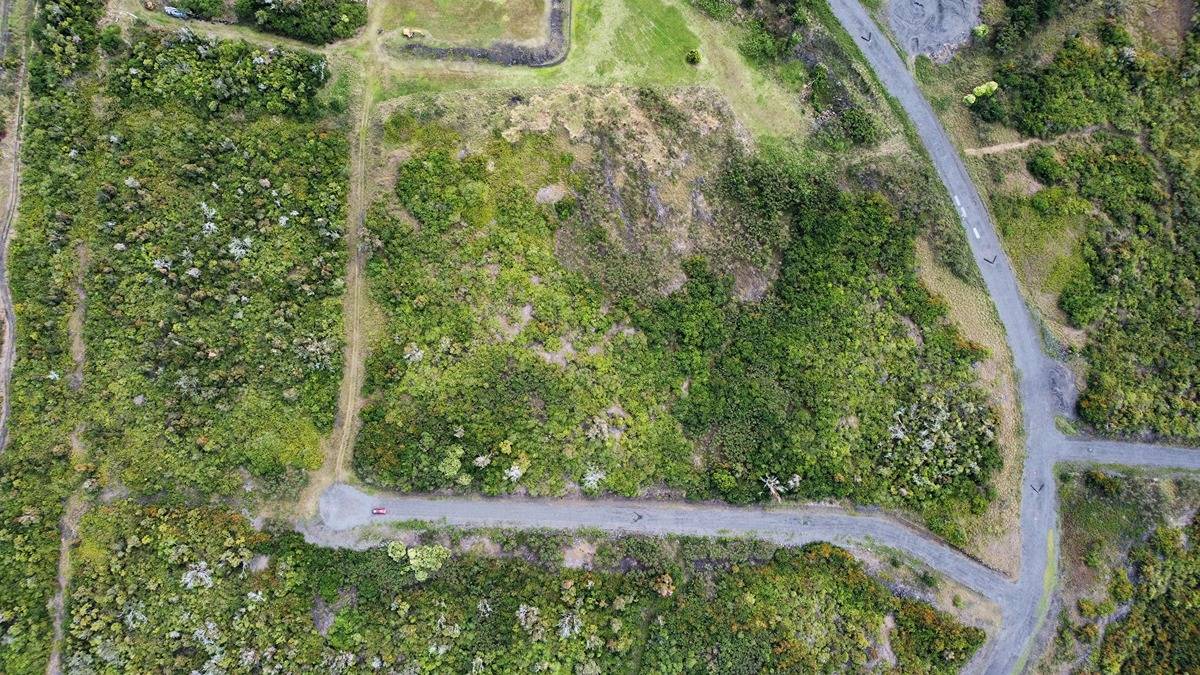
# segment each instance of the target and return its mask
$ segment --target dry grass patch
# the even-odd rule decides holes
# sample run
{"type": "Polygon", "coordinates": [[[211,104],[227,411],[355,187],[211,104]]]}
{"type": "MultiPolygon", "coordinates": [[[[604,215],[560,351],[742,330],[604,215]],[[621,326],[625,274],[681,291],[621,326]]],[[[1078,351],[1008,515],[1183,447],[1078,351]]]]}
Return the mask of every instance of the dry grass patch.
{"type": "Polygon", "coordinates": [[[966,338],[986,348],[991,355],[977,367],[979,380],[988,393],[990,402],[999,415],[999,440],[1003,465],[992,482],[997,496],[985,513],[967,524],[971,537],[965,551],[998,570],[1015,577],[1020,563],[1019,518],[1021,470],[1024,452],[1015,377],[1010,353],[1002,326],[985,291],[961,280],[935,261],[928,243],[918,239],[918,276],[931,293],[945,300],[950,318],[966,338]]]}

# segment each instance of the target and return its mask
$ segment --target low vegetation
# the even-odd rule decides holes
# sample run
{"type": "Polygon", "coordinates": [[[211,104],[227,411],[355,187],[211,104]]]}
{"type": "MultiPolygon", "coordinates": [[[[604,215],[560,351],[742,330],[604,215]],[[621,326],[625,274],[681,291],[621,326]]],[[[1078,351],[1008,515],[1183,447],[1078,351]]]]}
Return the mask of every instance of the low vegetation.
{"type": "Polygon", "coordinates": [[[1197,662],[1200,627],[1194,612],[1184,609],[1195,597],[1200,566],[1195,549],[1200,526],[1196,513],[1200,503],[1200,482],[1193,477],[1178,478],[1109,473],[1098,470],[1067,470],[1059,477],[1062,490],[1064,580],[1060,587],[1059,629],[1043,663],[1046,670],[1057,670],[1074,663],[1082,663],[1082,672],[1139,672],[1161,668],[1184,671],[1197,662]]]}
{"type": "Polygon", "coordinates": [[[533,669],[581,672],[674,672],[717,669],[723,672],[760,672],[765,668],[866,671],[879,662],[910,672],[956,672],[982,643],[983,634],[916,600],[896,597],[843,550],[824,544],[784,550],[756,543],[628,538],[595,540],[586,547],[595,551],[583,569],[561,567],[563,552],[574,538],[559,534],[492,534],[498,557],[475,552],[470,543],[490,540],[464,533],[361,551],[314,548],[294,534],[273,535],[253,530],[242,517],[218,510],[145,507],[125,503],[96,510],[85,519],[78,549],[65,665],[69,670],[142,668],[177,671],[229,666],[257,670],[346,672],[370,669],[408,669],[447,672],[509,672],[533,669]]]}
{"type": "Polygon", "coordinates": [[[93,159],[97,227],[89,233],[86,336],[103,336],[89,341],[88,390],[96,393],[87,436],[103,474],[141,493],[237,492],[244,481],[233,469],[244,466],[255,479],[298,486],[305,470],[319,465],[318,432],[330,426],[341,367],[340,301],[345,254],[341,242],[344,217],[347,151],[343,131],[306,121],[318,111],[312,97],[325,78],[324,62],[318,57],[281,51],[270,54],[241,43],[213,43],[184,34],[136,36],[124,67],[110,84],[121,105],[102,121],[106,130],[93,159]],[[231,127],[229,114],[244,120],[231,127]]]}
{"type": "MultiPolygon", "coordinates": [[[[698,131],[693,120],[720,114],[692,100],[635,93],[633,107],[622,117],[653,120],[649,129],[618,125],[596,139],[565,144],[551,135],[501,127],[467,138],[454,128],[417,119],[431,111],[445,121],[458,119],[447,99],[415,100],[389,123],[390,138],[402,147],[394,198],[384,199],[367,223],[376,242],[369,269],[373,295],[388,317],[387,329],[367,364],[370,400],[354,458],[358,474],[377,484],[408,490],[462,489],[557,494],[575,490],[636,495],[661,485],[690,497],[719,497],[740,503],[773,498],[846,499],[913,509],[939,531],[961,541],[960,519],[987,506],[989,478],[999,465],[992,415],[970,369],[982,352],[962,340],[914,277],[914,242],[922,217],[890,203],[879,193],[840,189],[841,176],[817,153],[781,143],[747,155],[733,136],[721,143],[715,131],[698,131]],[[668,173],[647,172],[646,160],[672,167],[668,173]],[[661,158],[645,148],[672,148],[661,158]]],[[[852,172],[850,178],[886,190],[896,181],[883,165],[852,172]]],[[[524,107],[515,103],[504,121],[525,119],[524,107]]]]}
{"type": "Polygon", "coordinates": [[[50,652],[52,618],[49,603],[55,587],[55,573],[59,552],[59,525],[66,499],[81,479],[74,463],[71,435],[79,420],[80,393],[70,385],[73,363],[66,326],[75,301],[73,290],[76,274],[75,246],[82,234],[75,207],[90,200],[89,171],[81,157],[94,137],[95,122],[89,102],[95,83],[75,80],[94,63],[95,21],[103,9],[101,3],[62,3],[56,13],[43,13],[35,29],[29,69],[33,97],[26,108],[20,208],[20,236],[11,240],[7,268],[18,323],[10,394],[12,402],[7,445],[0,453],[0,671],[8,673],[42,672],[50,652]]]}

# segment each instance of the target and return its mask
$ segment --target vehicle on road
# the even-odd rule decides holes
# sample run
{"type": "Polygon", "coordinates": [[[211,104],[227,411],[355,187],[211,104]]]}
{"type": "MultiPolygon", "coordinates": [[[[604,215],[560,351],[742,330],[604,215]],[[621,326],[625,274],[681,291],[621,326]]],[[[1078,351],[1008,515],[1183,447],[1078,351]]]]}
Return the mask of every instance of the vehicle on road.
{"type": "Polygon", "coordinates": [[[375,507],[371,510],[372,515],[379,516],[387,514],[387,509],[384,507],[375,507]]]}

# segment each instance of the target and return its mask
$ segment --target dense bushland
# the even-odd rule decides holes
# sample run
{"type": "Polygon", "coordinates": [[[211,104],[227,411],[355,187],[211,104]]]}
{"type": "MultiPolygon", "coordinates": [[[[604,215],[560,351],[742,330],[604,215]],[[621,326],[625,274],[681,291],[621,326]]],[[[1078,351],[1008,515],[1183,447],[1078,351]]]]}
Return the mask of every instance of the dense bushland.
{"type": "MultiPolygon", "coordinates": [[[[1185,528],[1163,527],[1155,531],[1147,544],[1133,551],[1134,575],[1129,612],[1106,630],[1094,662],[1099,672],[1144,672],[1158,670],[1186,672],[1200,665],[1200,613],[1194,611],[1200,592],[1200,517],[1195,517],[1185,528]]],[[[1121,590],[1116,592],[1122,601],[1126,599],[1121,590]]]]}
{"type": "Polygon", "coordinates": [[[992,47],[999,54],[1006,55],[1016,50],[1045,22],[1058,16],[1062,9],[1062,0],[1005,0],[1005,16],[994,28],[992,35],[992,47]]]}
{"type": "Polygon", "coordinates": [[[175,36],[139,35],[110,86],[120,105],[105,123],[93,163],[93,191],[97,212],[86,244],[87,284],[88,391],[94,393],[87,439],[105,473],[140,493],[235,492],[243,481],[233,470],[240,466],[268,482],[295,481],[319,462],[318,433],[330,425],[341,368],[340,300],[345,253],[341,244],[345,205],[346,147],[342,132],[304,121],[318,110],[312,95],[325,79],[322,59],[285,51],[265,52],[241,43],[214,43],[183,32],[175,36]]]}
{"type": "Polygon", "coordinates": [[[882,655],[881,635],[890,639],[898,667],[908,672],[953,672],[967,661],[985,636],[918,601],[896,597],[846,552],[824,543],[791,550],[744,542],[718,543],[704,540],[600,539],[590,569],[564,569],[559,564],[572,536],[531,533],[425,533],[426,541],[410,547],[400,543],[364,551],[313,548],[295,534],[271,535],[253,530],[242,517],[217,510],[166,509],[125,504],[101,508],[86,518],[76,556],[66,660],[68,669],[137,669],[200,671],[214,666],[267,671],[366,672],[385,668],[450,672],[513,672],[533,669],[590,673],[635,672],[822,670],[831,666],[858,671],[882,655]],[[482,536],[498,544],[504,557],[490,557],[462,550],[482,536]],[[884,628],[886,616],[896,615],[896,628],[884,628]]]}
{"type": "Polygon", "coordinates": [[[1088,141],[1067,141],[1030,155],[1029,170],[1040,181],[1069,199],[1055,199],[1061,205],[1081,198],[1094,206],[1084,243],[1083,264],[1076,266],[1063,288],[1059,303],[1076,326],[1087,328],[1088,386],[1079,404],[1082,417],[1102,432],[1113,434],[1152,434],[1191,440],[1200,439],[1200,394],[1194,385],[1200,377],[1200,353],[1195,348],[1200,337],[1200,295],[1193,280],[1200,277],[1200,176],[1195,159],[1200,143],[1200,28],[1193,27],[1178,56],[1170,58],[1134,49],[1132,39],[1118,23],[1102,22],[1092,34],[1069,38],[1047,66],[1017,61],[1003,64],[996,78],[1001,88],[995,96],[979,99],[973,107],[983,119],[1003,122],[1031,135],[1046,137],[1094,126],[1106,130],[1088,141]]]}
{"type": "Polygon", "coordinates": [[[606,179],[575,167],[548,136],[528,135],[513,143],[496,139],[484,151],[459,158],[455,133],[429,126],[406,132],[413,152],[397,171],[396,205],[380,204],[367,223],[377,243],[369,267],[373,297],[388,313],[387,331],[368,362],[369,403],[355,455],[359,476],[403,490],[472,489],[560,494],[571,489],[634,495],[660,482],[686,495],[746,502],[784,496],[805,499],[843,498],[910,508],[927,517],[930,525],[960,541],[959,518],[985,508],[988,478],[999,465],[992,414],[973,382],[972,363],[983,355],[960,338],[915,278],[913,240],[921,224],[875,194],[840,190],[837,176],[816,157],[786,145],[757,156],[732,155],[711,188],[711,204],[740,239],[780,251],[778,279],[760,302],[734,301],[731,280],[698,256],[686,262],[684,286],[667,297],[627,281],[644,278],[628,248],[593,211],[614,212],[606,179]],[[554,206],[536,204],[533,185],[569,184],[575,193],[554,206]],[[604,265],[563,265],[580,257],[605,260],[604,265]],[[564,241],[584,249],[564,251],[564,241]]]}
{"type": "Polygon", "coordinates": [[[96,63],[96,49],[98,36],[96,23],[104,10],[104,4],[88,0],[63,0],[41,5],[31,31],[31,36],[35,47],[30,56],[28,69],[30,90],[35,94],[42,95],[58,91],[65,82],[78,74],[88,72],[96,63]]]}
{"type": "Polygon", "coordinates": [[[312,98],[325,79],[324,61],[314,56],[197,39],[185,30],[173,35],[138,33],[129,47],[118,32],[106,32],[112,79],[102,83],[95,69],[97,5],[52,4],[40,12],[23,151],[19,236],[12,241],[9,272],[18,320],[9,443],[0,460],[0,669],[7,673],[42,671],[48,653],[50,618],[47,605],[53,589],[63,505],[72,490],[129,487],[141,494],[188,496],[241,493],[248,476],[275,488],[296,483],[318,460],[317,431],[331,424],[340,365],[340,307],[346,150],[342,132],[306,121],[320,113],[312,98]],[[83,302],[86,363],[76,362],[69,333],[70,316],[83,302]]]}
{"type": "Polygon", "coordinates": [[[137,36],[119,68],[114,69],[110,82],[110,90],[124,102],[153,106],[168,104],[190,105],[197,112],[215,115],[239,112],[252,114],[271,113],[302,119],[312,118],[322,111],[315,96],[327,80],[326,62],[322,56],[306,51],[260,48],[241,41],[221,41],[197,36],[185,28],[175,33],[142,32],[137,36]]]}
{"type": "Polygon", "coordinates": [[[323,44],[352,37],[367,23],[367,4],[360,0],[236,0],[235,11],[240,21],[253,24],[259,29],[316,44],[323,44]]]}
{"type": "MultiPolygon", "coordinates": [[[[832,177],[792,156],[772,154],[734,162],[726,176],[733,199],[750,207],[762,219],[786,218],[791,231],[773,293],[758,305],[741,308],[721,349],[707,359],[682,359],[692,390],[679,406],[680,417],[695,436],[709,438],[715,456],[713,480],[728,498],[750,499],[748,470],[802,494],[846,497],[863,501],[902,503],[927,513],[953,504],[976,511],[987,502],[982,487],[998,464],[992,417],[973,381],[970,364],[982,354],[962,341],[944,320],[944,312],[915,281],[912,242],[916,226],[898,220],[885,201],[869,194],[848,194],[836,188],[832,177]]],[[[666,341],[676,353],[689,343],[669,334],[666,341]]],[[[689,295],[663,301],[668,305],[690,300],[689,295]]],[[[647,333],[654,338],[662,329],[651,323],[647,333]]]]}

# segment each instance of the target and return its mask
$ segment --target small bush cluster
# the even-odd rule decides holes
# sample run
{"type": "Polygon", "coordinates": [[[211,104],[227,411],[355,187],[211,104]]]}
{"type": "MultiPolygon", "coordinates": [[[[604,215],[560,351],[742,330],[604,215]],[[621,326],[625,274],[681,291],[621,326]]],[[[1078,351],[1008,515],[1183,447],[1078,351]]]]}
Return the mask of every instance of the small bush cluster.
{"type": "Polygon", "coordinates": [[[327,80],[328,74],[324,58],[317,54],[300,50],[263,49],[242,41],[225,41],[200,37],[185,28],[175,33],[150,32],[137,36],[128,56],[112,76],[109,90],[128,102],[153,105],[184,104],[199,112],[216,115],[239,110],[253,114],[268,113],[310,119],[321,111],[316,95],[327,80]]]}
{"type": "Polygon", "coordinates": [[[235,11],[240,21],[252,24],[262,30],[315,44],[323,44],[352,37],[366,24],[367,14],[366,4],[360,0],[236,0],[235,11]]]}

